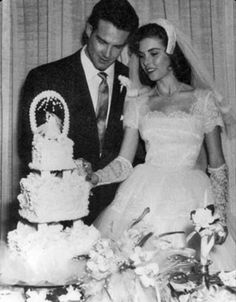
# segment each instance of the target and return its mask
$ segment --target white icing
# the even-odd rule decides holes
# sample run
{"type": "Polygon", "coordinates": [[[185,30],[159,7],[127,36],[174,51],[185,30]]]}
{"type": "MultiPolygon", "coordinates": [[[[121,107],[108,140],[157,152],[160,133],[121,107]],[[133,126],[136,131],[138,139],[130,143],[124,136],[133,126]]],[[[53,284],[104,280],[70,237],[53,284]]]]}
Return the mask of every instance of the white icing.
{"type": "Polygon", "coordinates": [[[78,219],[88,215],[88,201],[90,189],[90,183],[86,181],[84,176],[78,175],[77,171],[64,171],[60,177],[53,174],[41,174],[31,173],[25,178],[21,179],[20,186],[21,184],[21,194],[18,195],[20,206],[19,214],[31,222],[44,223],[78,219]]]}
{"type": "MultiPolygon", "coordinates": [[[[82,160],[73,161],[73,141],[67,137],[69,126],[69,112],[65,101],[59,94],[53,91],[43,91],[33,101],[30,108],[30,123],[33,134],[32,153],[32,161],[29,166],[33,171],[25,178],[20,180],[21,192],[18,197],[20,208],[19,212],[22,217],[38,225],[24,224],[19,222],[16,229],[8,233],[8,251],[1,260],[3,269],[0,274],[3,279],[13,283],[24,282],[30,285],[50,283],[57,285],[65,284],[68,280],[75,279],[85,272],[85,260],[75,259],[80,255],[86,255],[101,235],[93,226],[86,226],[78,219],[88,215],[88,201],[91,184],[85,180],[85,173],[82,160]],[[52,113],[46,112],[46,123],[40,126],[36,125],[36,112],[39,101],[43,107],[46,102],[51,102],[64,109],[64,121],[63,125],[58,117],[52,113]],[[65,220],[75,220],[72,227],[64,229],[62,225],[56,222],[65,220]]],[[[26,301],[36,301],[35,294],[26,301]]],[[[43,301],[44,297],[37,295],[37,301],[43,301]]]]}
{"type": "Polygon", "coordinates": [[[49,90],[42,92],[34,98],[31,104],[29,113],[30,117],[30,125],[33,133],[32,154],[32,161],[29,165],[30,169],[34,169],[42,171],[46,170],[50,171],[57,170],[71,169],[75,168],[75,164],[73,160],[73,141],[67,137],[69,129],[69,112],[67,104],[61,95],[54,91],[49,90]],[[54,113],[45,112],[46,122],[43,124],[38,126],[36,120],[36,115],[37,107],[39,103],[44,104],[52,103],[53,105],[56,103],[64,110],[64,119],[63,123],[54,113]]]}
{"type": "Polygon", "coordinates": [[[41,171],[45,170],[50,171],[69,169],[72,169],[76,167],[75,163],[73,159],[73,146],[74,144],[72,140],[62,135],[55,139],[51,139],[40,135],[35,133],[33,140],[32,147],[32,161],[29,165],[30,169],[40,170],[41,171]]]}
{"type": "Polygon", "coordinates": [[[71,287],[70,285],[67,289],[67,293],[65,295],[61,295],[59,298],[59,301],[62,302],[66,302],[70,301],[73,302],[71,301],[79,302],[81,300],[82,296],[78,289],[73,289],[72,285],[71,287]]]}
{"type": "Polygon", "coordinates": [[[47,291],[46,289],[42,289],[38,291],[34,290],[27,290],[26,295],[27,299],[25,300],[28,302],[50,302],[50,301],[46,299],[47,295],[47,291]]]}
{"type": "Polygon", "coordinates": [[[25,299],[23,297],[23,289],[22,289],[5,288],[1,289],[0,290],[0,302],[25,302],[25,299]]]}
{"type": "Polygon", "coordinates": [[[66,282],[68,278],[72,278],[76,273],[80,273],[77,267],[80,263],[76,260],[72,261],[73,258],[80,255],[86,255],[94,244],[100,238],[100,234],[97,229],[92,226],[87,226],[80,220],[74,222],[73,227],[64,229],[62,225],[58,224],[39,224],[37,230],[35,227],[19,222],[16,229],[8,233],[8,245],[11,255],[11,259],[14,259],[15,263],[19,262],[23,263],[20,272],[16,272],[20,281],[31,282],[28,284],[37,284],[41,282],[49,282],[55,284],[64,284],[59,282],[66,282]]]}

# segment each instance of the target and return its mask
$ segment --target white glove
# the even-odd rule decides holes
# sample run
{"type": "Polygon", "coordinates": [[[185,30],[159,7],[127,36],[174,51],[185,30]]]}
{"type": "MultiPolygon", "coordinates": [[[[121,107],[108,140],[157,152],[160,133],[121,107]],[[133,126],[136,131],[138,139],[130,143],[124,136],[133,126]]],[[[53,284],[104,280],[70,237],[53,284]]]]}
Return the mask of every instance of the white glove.
{"type": "Polygon", "coordinates": [[[215,239],[217,244],[222,244],[225,240],[228,234],[227,223],[227,205],[229,197],[228,186],[228,168],[226,164],[224,164],[218,168],[214,168],[208,167],[208,171],[210,175],[210,177],[215,203],[216,212],[218,213],[220,217],[219,228],[215,239]]]}
{"type": "Polygon", "coordinates": [[[213,193],[215,201],[215,205],[217,213],[220,215],[220,221],[224,224],[226,225],[227,216],[226,211],[228,201],[229,197],[228,192],[228,168],[226,164],[224,164],[218,168],[214,168],[208,167],[208,171],[210,175],[210,177],[212,188],[213,193]]]}
{"type": "Polygon", "coordinates": [[[103,185],[113,183],[120,182],[126,179],[132,173],[133,169],[132,165],[129,160],[128,160],[121,156],[119,156],[116,158],[106,166],[102,169],[98,170],[92,175],[91,180],[92,184],[95,185],[103,185]]]}

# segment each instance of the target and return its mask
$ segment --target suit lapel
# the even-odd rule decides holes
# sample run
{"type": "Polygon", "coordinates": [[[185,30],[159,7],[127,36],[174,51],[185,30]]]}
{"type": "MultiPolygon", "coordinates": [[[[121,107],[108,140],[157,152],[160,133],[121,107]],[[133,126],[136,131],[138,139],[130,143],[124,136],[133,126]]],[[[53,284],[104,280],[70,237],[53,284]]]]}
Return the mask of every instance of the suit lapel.
{"type": "Polygon", "coordinates": [[[125,90],[124,88],[121,92],[121,86],[118,77],[121,73],[116,63],[115,65],[115,69],[113,86],[113,90],[112,94],[110,111],[109,116],[108,123],[105,135],[105,140],[104,145],[106,145],[111,139],[113,135],[113,132],[117,126],[117,125],[120,121],[121,116],[123,108],[123,102],[125,95],[125,90]]]}
{"type": "Polygon", "coordinates": [[[74,78],[74,84],[75,94],[78,99],[74,103],[74,108],[71,109],[76,112],[72,112],[75,118],[80,119],[81,129],[82,135],[87,137],[88,139],[92,140],[97,144],[99,149],[99,142],[97,129],[96,118],[91,96],[89,90],[84,71],[82,65],[80,57],[81,50],[76,53],[76,56],[72,59],[71,68],[73,72],[72,78],[74,78]]]}
{"type": "Polygon", "coordinates": [[[76,91],[78,95],[78,102],[77,102],[81,109],[85,110],[89,113],[95,117],[95,114],[91,97],[86,79],[86,78],[82,65],[80,57],[80,54],[81,50],[80,50],[71,65],[72,69],[74,72],[74,78],[76,91]]]}
{"type": "MultiPolygon", "coordinates": [[[[80,56],[80,49],[75,55],[71,61],[71,70],[73,73],[70,77],[74,79],[73,87],[74,93],[78,99],[74,101],[71,109],[74,120],[78,120],[78,124],[81,126],[79,131],[80,131],[82,136],[86,139],[88,139],[96,145],[99,151],[99,142],[96,119],[96,115],[94,109],[85,74],[81,63],[80,56]]],[[[122,115],[123,102],[125,95],[125,89],[121,90],[121,86],[118,77],[121,74],[123,74],[119,67],[119,64],[115,63],[115,67],[113,87],[110,110],[109,114],[108,123],[105,135],[104,148],[105,149],[113,139],[114,132],[117,128],[122,121],[120,121],[121,113],[122,115]]]]}

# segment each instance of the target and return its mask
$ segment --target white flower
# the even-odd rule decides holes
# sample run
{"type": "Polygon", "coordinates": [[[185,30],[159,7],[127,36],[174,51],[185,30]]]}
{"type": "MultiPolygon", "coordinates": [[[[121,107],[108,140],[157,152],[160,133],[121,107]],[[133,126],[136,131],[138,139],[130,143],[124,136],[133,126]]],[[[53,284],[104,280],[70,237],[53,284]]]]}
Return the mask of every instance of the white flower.
{"type": "Polygon", "coordinates": [[[132,260],[135,266],[140,264],[146,262],[150,261],[154,256],[156,253],[156,251],[155,250],[151,251],[145,251],[140,247],[135,247],[133,255],[132,253],[129,258],[132,260]]]}
{"type": "Polygon", "coordinates": [[[222,281],[224,284],[224,285],[232,287],[236,287],[236,270],[229,272],[223,272],[223,271],[219,273],[219,276],[222,281]]]}
{"type": "Polygon", "coordinates": [[[127,88],[127,96],[131,97],[135,97],[139,95],[139,90],[136,88],[132,88],[132,83],[130,79],[129,78],[122,75],[119,75],[118,78],[120,82],[121,86],[121,92],[124,86],[125,87],[127,88]]]}
{"type": "Polygon", "coordinates": [[[159,272],[159,267],[157,263],[149,263],[146,265],[137,267],[135,270],[135,273],[139,276],[142,283],[145,287],[151,286],[155,286],[155,278],[159,272]]]}
{"type": "Polygon", "coordinates": [[[95,245],[92,249],[89,254],[89,259],[87,262],[87,267],[88,271],[92,277],[98,280],[100,280],[107,277],[108,276],[112,273],[118,270],[119,256],[112,250],[116,248],[114,247],[111,240],[105,239],[100,239],[95,245]]]}
{"type": "Polygon", "coordinates": [[[214,212],[214,207],[212,206],[208,206],[204,208],[199,208],[191,212],[191,218],[193,222],[195,225],[196,231],[199,232],[207,228],[211,229],[212,224],[219,220],[220,216],[217,214],[213,214],[214,212]]]}
{"type": "Polygon", "coordinates": [[[130,88],[131,86],[131,82],[129,78],[125,76],[121,75],[119,75],[118,78],[120,82],[121,86],[121,90],[123,87],[130,88]]]}

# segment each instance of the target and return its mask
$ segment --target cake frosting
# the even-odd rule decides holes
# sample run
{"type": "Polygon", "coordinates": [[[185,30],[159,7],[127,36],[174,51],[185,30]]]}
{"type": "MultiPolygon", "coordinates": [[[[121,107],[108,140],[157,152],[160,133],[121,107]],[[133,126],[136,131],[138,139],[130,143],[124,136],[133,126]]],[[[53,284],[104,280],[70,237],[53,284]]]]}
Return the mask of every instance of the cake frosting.
{"type": "Polygon", "coordinates": [[[73,158],[73,146],[74,144],[72,140],[65,136],[61,135],[56,138],[52,139],[41,135],[37,133],[34,136],[32,146],[32,161],[29,165],[30,169],[35,170],[46,171],[50,171],[72,169],[76,167],[74,162],[72,158],[73,158]]]}
{"type": "Polygon", "coordinates": [[[0,250],[1,265],[0,272],[0,279],[10,284],[26,283],[30,285],[47,284],[62,285],[78,278],[85,273],[85,258],[79,256],[87,254],[100,236],[99,231],[92,226],[86,226],[80,219],[88,214],[89,195],[91,186],[85,179],[85,173],[82,160],[73,160],[73,141],[68,138],[69,124],[69,111],[63,97],[54,91],[44,91],[35,97],[30,106],[30,125],[33,133],[32,152],[32,162],[28,165],[32,170],[26,177],[21,179],[20,183],[21,191],[18,197],[20,207],[19,212],[24,221],[19,221],[16,229],[8,233],[7,248],[0,250]],[[57,105],[65,112],[63,122],[52,112],[46,110],[57,105]],[[45,112],[45,123],[41,125],[36,124],[36,115],[38,110],[43,108],[45,112]],[[60,221],[70,220],[72,226],[64,228],[60,221]]]}
{"type": "Polygon", "coordinates": [[[60,175],[49,173],[44,173],[40,174],[36,173],[31,173],[25,178],[21,179],[20,184],[21,188],[21,192],[18,196],[20,207],[19,214],[30,222],[41,223],[54,222],[68,220],[75,220],[88,215],[88,203],[90,184],[85,180],[84,176],[78,174],[77,170],[70,171],[63,171],[60,175]]]}
{"type": "Polygon", "coordinates": [[[69,124],[69,112],[65,101],[60,94],[54,91],[44,91],[36,96],[32,102],[30,108],[30,125],[33,133],[32,152],[32,161],[28,166],[33,170],[28,176],[20,181],[21,192],[18,196],[20,207],[19,214],[24,218],[33,223],[44,223],[78,219],[88,215],[88,203],[90,188],[90,184],[85,179],[85,174],[81,165],[79,166],[73,158],[73,148],[74,142],[68,138],[69,124]],[[48,103],[59,106],[64,113],[64,118],[63,122],[53,113],[45,110],[45,123],[37,126],[36,119],[37,110],[48,107],[48,103]]]}
{"type": "Polygon", "coordinates": [[[35,97],[31,104],[29,114],[30,124],[33,135],[32,150],[32,161],[29,165],[30,169],[52,171],[57,170],[72,169],[76,167],[73,158],[73,148],[74,142],[68,138],[69,126],[69,111],[66,103],[61,95],[54,91],[44,91],[35,97]],[[47,108],[48,103],[52,103],[52,106],[59,106],[63,110],[64,116],[63,124],[61,121],[54,113],[50,112],[45,109],[45,123],[41,125],[37,125],[36,115],[38,110],[43,107],[47,108]]]}
{"type": "MultiPolygon", "coordinates": [[[[39,284],[46,281],[52,284],[61,284],[65,283],[71,278],[83,273],[85,264],[84,260],[77,260],[78,256],[86,255],[101,235],[95,227],[86,225],[80,220],[74,222],[72,227],[63,228],[62,224],[39,224],[37,227],[19,222],[16,229],[8,233],[8,246],[11,252],[11,257],[16,264],[12,269],[15,271],[14,273],[21,282],[25,282],[31,284],[39,284]]],[[[9,270],[6,275],[10,273],[9,270]]]]}
{"type": "Polygon", "coordinates": [[[10,288],[5,287],[7,288],[0,289],[0,302],[25,302],[24,296],[24,292],[23,289],[15,289],[8,287],[10,288]]]}

